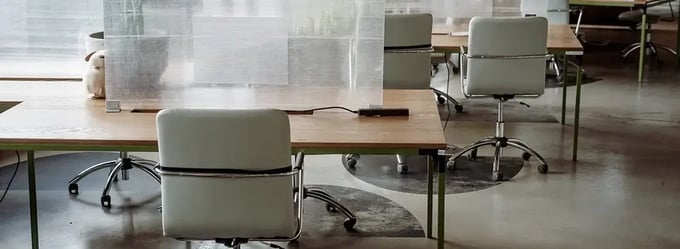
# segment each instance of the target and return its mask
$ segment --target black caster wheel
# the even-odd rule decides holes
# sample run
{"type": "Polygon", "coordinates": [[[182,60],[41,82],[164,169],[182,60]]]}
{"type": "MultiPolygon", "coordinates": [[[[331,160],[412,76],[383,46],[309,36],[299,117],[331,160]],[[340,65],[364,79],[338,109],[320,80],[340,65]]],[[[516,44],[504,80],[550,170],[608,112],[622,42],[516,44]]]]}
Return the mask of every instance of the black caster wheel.
{"type": "Polygon", "coordinates": [[[502,172],[493,172],[492,175],[492,179],[493,181],[498,182],[503,180],[503,176],[502,172]]]}
{"type": "Polygon", "coordinates": [[[354,169],[356,168],[357,160],[353,158],[349,158],[348,160],[347,158],[347,165],[350,169],[354,169]]]}
{"type": "Polygon", "coordinates": [[[408,166],[404,164],[398,164],[397,167],[398,173],[403,174],[409,173],[408,172],[408,166]]]}
{"type": "Polygon", "coordinates": [[[537,168],[538,172],[542,174],[547,174],[549,169],[548,165],[544,164],[537,166],[537,168]]]}
{"type": "Polygon", "coordinates": [[[105,195],[101,197],[101,206],[107,208],[111,208],[111,199],[110,195],[105,195]]]}
{"type": "Polygon", "coordinates": [[[113,179],[113,182],[118,182],[119,178],[118,180],[118,175],[116,174],[113,179]]]}
{"type": "Polygon", "coordinates": [[[457,113],[459,113],[463,112],[463,106],[461,105],[455,105],[454,108],[455,109],[457,113]]]}
{"type": "Polygon", "coordinates": [[[522,157],[522,159],[526,161],[530,159],[531,158],[531,154],[526,152],[523,152],[522,157]]]}
{"type": "Polygon", "coordinates": [[[69,184],[68,188],[69,194],[74,195],[78,195],[79,193],[79,188],[77,184],[73,183],[74,184],[69,184]]]}
{"type": "Polygon", "coordinates": [[[446,165],[447,169],[452,170],[456,170],[456,165],[455,161],[449,160],[446,165]]]}
{"type": "Polygon", "coordinates": [[[446,98],[442,97],[444,96],[438,95],[437,98],[437,102],[441,105],[445,105],[446,103],[446,98]]]}
{"type": "Polygon", "coordinates": [[[474,161],[475,160],[478,158],[477,153],[478,153],[477,149],[473,149],[473,151],[472,149],[468,155],[468,157],[469,159],[474,161]]]}
{"type": "Polygon", "coordinates": [[[343,225],[347,231],[354,231],[354,225],[357,223],[356,218],[348,218],[344,220],[343,225]]]}
{"type": "Polygon", "coordinates": [[[328,212],[337,212],[336,208],[332,205],[330,204],[326,204],[325,207],[328,212]]]}

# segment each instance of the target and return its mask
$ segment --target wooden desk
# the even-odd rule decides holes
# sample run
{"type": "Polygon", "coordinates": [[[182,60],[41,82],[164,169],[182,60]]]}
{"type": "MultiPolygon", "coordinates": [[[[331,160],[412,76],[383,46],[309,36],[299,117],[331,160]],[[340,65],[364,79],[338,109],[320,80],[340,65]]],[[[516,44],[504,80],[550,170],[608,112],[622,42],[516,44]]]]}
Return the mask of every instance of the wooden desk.
{"type": "MultiPolygon", "coordinates": [[[[645,51],[645,47],[647,28],[647,8],[658,5],[665,4],[672,0],[570,0],[570,5],[589,6],[601,6],[605,7],[609,6],[614,7],[639,7],[643,12],[640,28],[640,37],[641,49],[639,54],[638,75],[638,82],[642,83],[644,79],[644,73],[645,51]]],[[[680,52],[680,21],[678,21],[678,25],[676,31],[676,52],[680,52]]],[[[680,63],[680,54],[678,54],[677,58],[680,63]]]]}
{"type": "MultiPolygon", "coordinates": [[[[581,65],[584,48],[576,36],[571,29],[569,25],[550,25],[548,29],[548,51],[554,54],[561,54],[567,56],[575,56],[577,64],[576,91],[574,121],[574,129],[572,155],[572,160],[576,161],[578,157],[578,139],[580,111],[581,86],[582,80],[581,65]]],[[[452,36],[447,33],[442,30],[451,30],[450,27],[438,26],[433,29],[432,44],[435,52],[454,53],[460,53],[460,46],[468,46],[468,36],[452,36]]],[[[565,125],[567,88],[567,84],[563,84],[562,93],[562,102],[561,123],[565,125]]],[[[568,63],[564,63],[565,66],[563,75],[567,75],[567,69],[568,63]]],[[[568,78],[564,77],[565,81],[568,78]]]]}
{"type": "MultiPolygon", "coordinates": [[[[33,248],[39,248],[37,221],[34,150],[132,151],[157,151],[155,113],[105,113],[103,100],[91,100],[86,97],[82,83],[32,83],[26,82],[14,83],[0,82],[0,103],[5,106],[17,104],[0,115],[0,149],[27,150],[31,223],[33,248]]],[[[385,90],[383,95],[385,107],[408,107],[411,112],[410,117],[361,117],[345,112],[319,112],[312,115],[302,115],[290,116],[292,145],[295,152],[303,151],[309,154],[340,154],[345,153],[368,154],[391,154],[396,153],[429,155],[428,170],[427,236],[432,238],[433,178],[435,169],[440,172],[438,180],[438,246],[443,249],[444,233],[445,159],[438,156],[438,150],[446,149],[447,145],[438,111],[431,90],[385,90]]]]}
{"type": "MultiPolygon", "coordinates": [[[[548,29],[548,43],[547,45],[549,52],[553,53],[562,54],[568,53],[570,55],[582,55],[584,50],[582,45],[569,25],[550,25],[548,29]]],[[[449,35],[451,28],[443,25],[439,25],[434,28],[431,42],[435,50],[456,53],[460,52],[460,47],[468,45],[468,36],[453,36],[449,35]]]]}

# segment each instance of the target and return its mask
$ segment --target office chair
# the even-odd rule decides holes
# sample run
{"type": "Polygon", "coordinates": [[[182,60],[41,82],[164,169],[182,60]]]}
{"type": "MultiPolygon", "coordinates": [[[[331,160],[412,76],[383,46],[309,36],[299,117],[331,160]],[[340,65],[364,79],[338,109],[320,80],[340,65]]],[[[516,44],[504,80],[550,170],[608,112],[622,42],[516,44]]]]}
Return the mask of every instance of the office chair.
{"type": "MultiPolygon", "coordinates": [[[[658,58],[658,48],[668,51],[672,54],[677,56],[677,51],[669,47],[659,44],[652,42],[652,24],[658,23],[661,17],[658,15],[647,14],[647,22],[646,29],[647,31],[645,39],[645,51],[649,51],[650,55],[652,55],[658,58]]],[[[641,25],[643,13],[642,10],[636,9],[635,10],[631,10],[620,13],[618,17],[619,20],[629,23],[632,29],[637,29],[641,25]]],[[[641,48],[641,43],[637,42],[630,45],[622,51],[622,57],[625,58],[633,52],[641,48]]]]}
{"type": "MultiPolygon", "coordinates": [[[[430,87],[430,67],[432,47],[431,42],[432,18],[430,14],[425,13],[421,14],[391,14],[385,15],[384,50],[383,81],[383,89],[432,89],[439,98],[446,98],[457,106],[462,110],[462,106],[447,94],[436,89],[430,87]]],[[[400,173],[408,173],[408,168],[402,155],[397,155],[397,171],[400,173]]],[[[348,167],[354,168],[360,156],[353,154],[344,155],[348,167]]]]}
{"type": "Polygon", "coordinates": [[[157,126],[160,164],[154,169],[161,174],[162,223],[164,236],[185,240],[213,240],[231,247],[236,247],[250,240],[290,241],[300,237],[303,211],[303,198],[310,197],[319,199],[348,216],[343,225],[350,231],[356,222],[354,215],[323,190],[314,188],[304,188],[303,168],[304,154],[298,153],[295,158],[295,164],[291,166],[290,120],[285,112],[272,109],[231,110],[205,109],[168,109],[157,113],[157,126]]]}
{"type": "Polygon", "coordinates": [[[152,169],[157,163],[153,161],[144,159],[130,157],[127,152],[119,152],[119,159],[104,162],[94,165],[84,170],[69,181],[68,192],[72,195],[79,195],[79,189],[78,182],[88,175],[96,171],[104,169],[109,169],[109,173],[100,200],[101,207],[111,208],[111,198],[109,193],[112,183],[117,182],[118,180],[118,173],[120,173],[122,180],[129,180],[129,170],[133,168],[137,168],[148,174],[155,180],[160,183],[160,178],[152,169]]]}
{"type": "Polygon", "coordinates": [[[537,170],[541,173],[547,173],[548,165],[540,155],[519,139],[505,137],[504,132],[503,107],[504,102],[519,96],[536,97],[543,94],[545,85],[545,61],[551,57],[547,52],[547,21],[545,17],[512,18],[475,17],[470,21],[468,48],[461,48],[461,87],[464,94],[467,98],[486,97],[491,97],[498,101],[498,116],[495,136],[485,138],[464,148],[452,156],[447,164],[451,168],[455,168],[455,160],[465,153],[469,152],[475,156],[478,148],[489,145],[495,147],[492,177],[493,181],[501,181],[503,176],[500,170],[500,161],[504,148],[508,146],[523,150],[523,159],[528,160],[530,156],[535,157],[540,163],[537,170]]]}

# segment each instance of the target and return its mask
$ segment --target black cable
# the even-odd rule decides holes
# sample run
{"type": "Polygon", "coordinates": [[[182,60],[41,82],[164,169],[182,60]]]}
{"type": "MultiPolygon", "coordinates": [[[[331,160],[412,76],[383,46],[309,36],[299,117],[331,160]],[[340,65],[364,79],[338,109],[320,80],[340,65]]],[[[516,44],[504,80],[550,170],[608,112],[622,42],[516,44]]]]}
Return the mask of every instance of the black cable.
{"type": "Polygon", "coordinates": [[[339,109],[347,111],[351,113],[356,113],[357,115],[358,111],[352,110],[342,106],[329,106],[327,107],[323,107],[310,109],[304,110],[284,110],[286,113],[294,115],[310,115],[314,113],[316,111],[334,109],[339,109]]]}
{"type": "Polygon", "coordinates": [[[15,151],[17,158],[17,162],[13,173],[2,195],[2,197],[0,197],[0,203],[2,203],[16,175],[17,174],[20,163],[20,156],[19,152],[15,150],[15,151]]]}

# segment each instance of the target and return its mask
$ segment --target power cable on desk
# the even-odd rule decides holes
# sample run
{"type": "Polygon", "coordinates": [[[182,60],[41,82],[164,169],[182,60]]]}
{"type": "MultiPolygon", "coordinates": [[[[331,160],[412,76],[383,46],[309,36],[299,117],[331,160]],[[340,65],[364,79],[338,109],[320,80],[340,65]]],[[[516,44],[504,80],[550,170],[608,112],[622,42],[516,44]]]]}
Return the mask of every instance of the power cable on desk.
{"type": "Polygon", "coordinates": [[[287,114],[292,115],[312,115],[316,111],[332,109],[339,109],[362,116],[409,116],[409,109],[405,108],[364,108],[356,110],[352,110],[345,107],[339,106],[331,106],[327,107],[323,107],[311,109],[303,110],[284,110],[287,114]]]}
{"type": "Polygon", "coordinates": [[[20,163],[20,156],[19,152],[15,150],[15,151],[17,158],[17,162],[13,173],[1,197],[0,198],[0,203],[2,203],[17,173],[20,163]]]}
{"type": "Polygon", "coordinates": [[[339,106],[330,106],[326,107],[323,107],[310,109],[302,110],[285,110],[286,113],[294,115],[296,114],[301,115],[310,115],[314,113],[316,111],[334,109],[338,109],[348,111],[348,112],[357,114],[358,112],[359,111],[352,110],[345,107],[339,106]]]}

